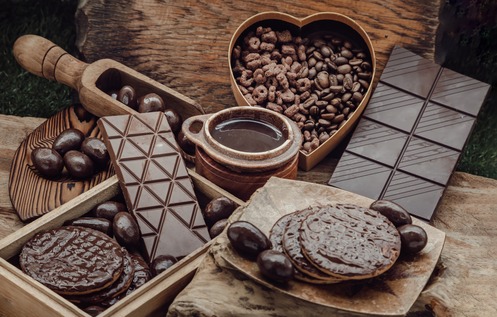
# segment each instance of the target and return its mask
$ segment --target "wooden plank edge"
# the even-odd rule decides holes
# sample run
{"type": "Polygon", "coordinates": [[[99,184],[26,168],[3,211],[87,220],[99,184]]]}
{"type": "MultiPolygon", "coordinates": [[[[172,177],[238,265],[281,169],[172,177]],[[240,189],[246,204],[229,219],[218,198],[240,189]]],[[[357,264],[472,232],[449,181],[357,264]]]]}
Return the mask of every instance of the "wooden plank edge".
{"type": "Polygon", "coordinates": [[[2,286],[0,290],[0,298],[8,296],[16,299],[20,296],[28,297],[29,303],[26,307],[20,307],[17,305],[11,309],[6,304],[2,305],[1,314],[7,313],[12,316],[57,316],[66,317],[75,316],[90,317],[77,307],[62,297],[30,277],[2,258],[0,258],[0,279],[2,286]],[[33,306],[39,307],[40,311],[32,311],[33,306]]]}

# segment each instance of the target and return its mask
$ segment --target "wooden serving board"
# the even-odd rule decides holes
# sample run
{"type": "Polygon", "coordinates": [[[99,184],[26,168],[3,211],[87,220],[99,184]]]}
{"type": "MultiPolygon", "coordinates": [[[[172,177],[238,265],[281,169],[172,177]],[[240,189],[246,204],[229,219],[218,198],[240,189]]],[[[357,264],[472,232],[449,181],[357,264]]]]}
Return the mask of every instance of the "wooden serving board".
{"type": "Polygon", "coordinates": [[[26,221],[40,216],[60,206],[105,180],[114,174],[112,164],[108,163],[107,168],[95,174],[91,178],[82,180],[71,178],[64,168],[62,177],[52,180],[41,177],[34,167],[31,158],[31,152],[37,147],[51,147],[54,140],[64,129],[75,128],[83,132],[86,137],[101,137],[96,122],[97,118],[86,111],[79,104],[64,109],[44,122],[37,128],[21,143],[14,156],[10,170],[9,185],[9,193],[13,206],[22,220],[26,221]]]}
{"type": "MultiPolygon", "coordinates": [[[[417,219],[413,219],[414,223],[424,228],[428,235],[428,244],[418,255],[409,257],[401,256],[390,270],[378,277],[362,281],[346,282],[330,285],[315,285],[293,280],[285,287],[278,287],[262,277],[256,263],[245,259],[238,255],[231,247],[225,238],[225,247],[220,256],[238,270],[244,273],[255,281],[275,291],[328,308],[330,313],[355,313],[379,316],[404,316],[416,300],[426,284],[441,254],[445,239],[445,233],[417,219]]],[[[244,207],[240,220],[248,221],[252,223],[268,235],[273,224],[284,215],[313,205],[335,203],[350,203],[365,207],[369,206],[373,200],[368,198],[332,187],[303,182],[272,178],[268,183],[254,194],[248,204],[244,207]]]]}

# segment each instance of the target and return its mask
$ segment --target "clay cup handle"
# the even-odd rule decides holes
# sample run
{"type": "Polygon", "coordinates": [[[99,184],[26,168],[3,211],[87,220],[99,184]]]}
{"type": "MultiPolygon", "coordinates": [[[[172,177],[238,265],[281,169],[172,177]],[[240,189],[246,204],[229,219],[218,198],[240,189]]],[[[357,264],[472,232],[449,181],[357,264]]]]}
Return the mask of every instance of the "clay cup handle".
{"type": "Polygon", "coordinates": [[[204,148],[207,143],[204,132],[204,127],[206,123],[207,119],[208,119],[214,114],[207,114],[203,115],[199,115],[190,117],[186,119],[183,123],[182,127],[182,131],[188,140],[195,144],[197,146],[204,148]]]}
{"type": "Polygon", "coordinates": [[[35,35],[23,35],[17,39],[14,44],[13,51],[15,57],[18,63],[26,70],[38,76],[59,82],[79,91],[80,81],[82,75],[88,64],[84,63],[72,56],[60,47],[45,38],[35,35]]]}

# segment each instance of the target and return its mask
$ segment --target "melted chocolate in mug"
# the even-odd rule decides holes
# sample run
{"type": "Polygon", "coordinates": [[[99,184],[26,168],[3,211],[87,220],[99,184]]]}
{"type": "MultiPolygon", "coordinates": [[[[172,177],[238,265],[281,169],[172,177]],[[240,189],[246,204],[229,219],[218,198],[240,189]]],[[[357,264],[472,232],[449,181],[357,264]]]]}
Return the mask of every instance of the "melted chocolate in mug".
{"type": "Polygon", "coordinates": [[[271,150],[277,148],[285,142],[282,132],[272,125],[265,122],[242,118],[238,118],[227,120],[217,125],[211,133],[213,138],[220,143],[232,149],[244,152],[262,152],[271,150]]]}

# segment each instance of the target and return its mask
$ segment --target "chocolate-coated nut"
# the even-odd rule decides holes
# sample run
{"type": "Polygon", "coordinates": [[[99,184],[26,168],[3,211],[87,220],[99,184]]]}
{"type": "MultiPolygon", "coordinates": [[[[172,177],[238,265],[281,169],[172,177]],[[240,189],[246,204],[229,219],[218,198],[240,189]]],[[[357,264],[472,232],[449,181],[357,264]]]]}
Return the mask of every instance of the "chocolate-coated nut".
{"type": "Polygon", "coordinates": [[[260,253],[257,258],[257,264],[260,271],[263,276],[275,282],[284,283],[292,279],[294,272],[294,268],[291,262],[288,257],[284,254],[278,251],[274,250],[265,250],[260,253]]]}
{"type": "Polygon", "coordinates": [[[98,205],[92,210],[91,215],[94,215],[95,217],[109,219],[107,220],[113,221],[113,220],[115,216],[118,212],[126,212],[128,211],[126,206],[122,203],[114,201],[106,201],[98,205]]]}
{"type": "Polygon", "coordinates": [[[401,252],[407,254],[413,254],[417,253],[423,249],[427,245],[428,237],[425,230],[421,227],[416,225],[411,224],[407,224],[397,228],[400,234],[401,240],[401,252]]]}
{"type": "Polygon", "coordinates": [[[212,226],[209,230],[210,237],[213,239],[214,238],[220,234],[224,229],[228,223],[228,219],[221,219],[212,225],[212,226]]]}
{"type": "Polygon", "coordinates": [[[372,203],[369,208],[373,210],[377,211],[387,218],[397,227],[408,224],[412,224],[412,219],[410,215],[404,208],[397,204],[391,201],[387,200],[377,200],[372,203]]]}
{"type": "Polygon", "coordinates": [[[95,305],[91,305],[93,306],[89,306],[83,309],[84,311],[85,312],[91,316],[97,316],[102,313],[107,309],[101,306],[95,305]]]}
{"type": "Polygon", "coordinates": [[[71,150],[66,153],[63,158],[64,164],[66,168],[70,175],[76,178],[87,178],[91,177],[94,171],[94,165],[92,160],[85,154],[81,152],[75,150],[71,150]]]}
{"type": "Polygon", "coordinates": [[[85,138],[84,134],[80,130],[72,128],[70,128],[61,132],[55,139],[51,147],[56,151],[62,156],[66,153],[71,150],[79,150],[83,141],[85,138]]]}
{"type": "Polygon", "coordinates": [[[209,202],[204,209],[203,214],[205,220],[208,226],[211,226],[218,221],[225,218],[229,218],[233,212],[238,206],[230,199],[226,197],[222,196],[214,199],[209,202]]]}
{"type": "Polygon", "coordinates": [[[251,260],[255,260],[259,253],[263,251],[271,248],[271,243],[265,234],[252,224],[245,221],[237,221],[228,226],[227,235],[229,240],[233,248],[242,256],[251,260]]]}
{"type": "Polygon", "coordinates": [[[109,220],[104,218],[86,217],[81,217],[76,219],[65,222],[64,225],[80,226],[90,228],[104,233],[111,237],[112,237],[112,222],[109,220]]]}
{"type": "Polygon", "coordinates": [[[180,148],[187,154],[191,155],[195,155],[195,144],[189,140],[183,132],[184,131],[180,130],[177,137],[177,141],[180,148]]]}
{"type": "Polygon", "coordinates": [[[138,99],[138,112],[142,113],[160,111],[164,111],[165,109],[165,104],[162,98],[158,95],[154,93],[150,93],[138,99]]]}
{"type": "Polygon", "coordinates": [[[138,225],[136,221],[130,213],[126,212],[120,212],[115,215],[113,222],[113,229],[114,235],[119,244],[129,249],[133,249],[137,247],[139,243],[140,237],[140,233],[138,225]]]}
{"type": "Polygon", "coordinates": [[[177,260],[174,256],[170,255],[159,255],[159,256],[155,258],[152,262],[150,266],[152,276],[156,276],[165,271],[172,266],[177,262],[177,260]]]}
{"type": "Polygon", "coordinates": [[[178,112],[171,108],[164,109],[164,113],[170,126],[173,133],[177,135],[180,130],[182,125],[182,119],[178,112]]]}
{"type": "Polygon", "coordinates": [[[96,166],[101,167],[105,167],[109,159],[109,155],[106,146],[104,142],[98,138],[94,137],[90,137],[85,139],[81,145],[81,152],[82,152],[92,159],[96,166]]]}
{"type": "Polygon", "coordinates": [[[56,178],[60,176],[63,169],[64,165],[63,159],[59,153],[52,149],[43,147],[34,149],[31,153],[31,159],[36,170],[43,176],[49,178],[56,178]]]}
{"type": "Polygon", "coordinates": [[[137,97],[134,88],[128,85],[124,85],[119,91],[116,98],[117,100],[131,108],[136,109],[137,105],[137,97]]]}

